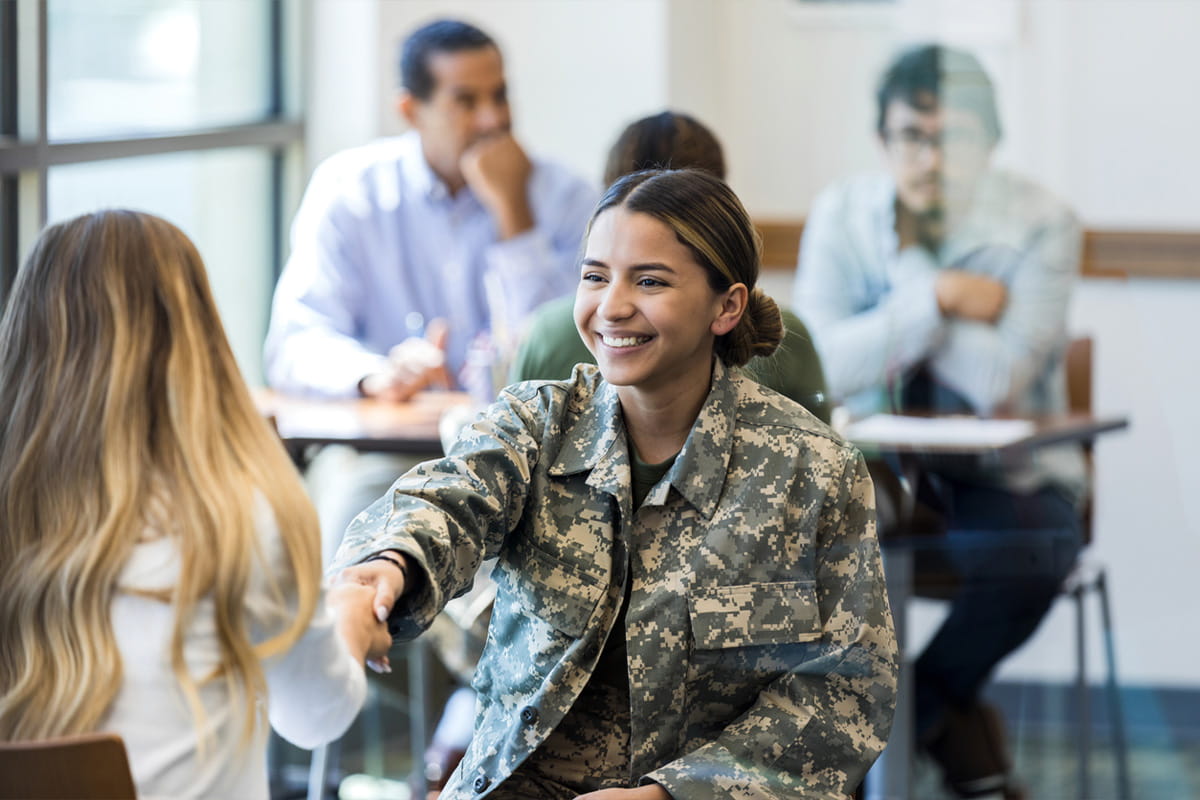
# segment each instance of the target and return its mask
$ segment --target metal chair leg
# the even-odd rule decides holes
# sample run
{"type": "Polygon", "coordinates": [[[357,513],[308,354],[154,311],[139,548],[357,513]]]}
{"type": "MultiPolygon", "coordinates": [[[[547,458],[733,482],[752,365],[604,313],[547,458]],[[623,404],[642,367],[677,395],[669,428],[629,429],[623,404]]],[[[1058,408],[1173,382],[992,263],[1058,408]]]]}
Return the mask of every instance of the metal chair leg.
{"type": "Polygon", "coordinates": [[[361,713],[363,737],[363,766],[365,774],[380,778],[386,777],[384,735],[382,716],[382,696],[373,681],[368,681],[368,699],[361,713]]]}
{"type": "Polygon", "coordinates": [[[1076,675],[1077,713],[1078,787],[1080,800],[1087,800],[1091,799],[1090,780],[1090,709],[1086,671],[1086,624],[1084,602],[1084,588],[1081,584],[1073,588],[1072,593],[1076,607],[1076,653],[1077,671],[1076,675]]]}
{"type": "Polygon", "coordinates": [[[1115,647],[1106,575],[1104,570],[1100,568],[1095,584],[1100,600],[1107,672],[1106,684],[1108,700],[1108,710],[1111,724],[1116,768],[1118,796],[1121,800],[1128,800],[1132,797],[1131,782],[1128,760],[1128,744],[1126,736],[1124,717],[1117,680],[1115,647]]]}
{"type": "Polygon", "coordinates": [[[425,751],[428,744],[427,710],[426,655],[424,643],[418,639],[407,644],[411,751],[414,774],[415,797],[424,798],[427,791],[427,784],[425,772],[425,751]]]}
{"type": "Polygon", "coordinates": [[[306,800],[324,800],[326,796],[326,788],[331,765],[336,764],[338,755],[339,742],[335,741],[328,744],[319,746],[312,751],[309,770],[309,775],[306,800]]]}

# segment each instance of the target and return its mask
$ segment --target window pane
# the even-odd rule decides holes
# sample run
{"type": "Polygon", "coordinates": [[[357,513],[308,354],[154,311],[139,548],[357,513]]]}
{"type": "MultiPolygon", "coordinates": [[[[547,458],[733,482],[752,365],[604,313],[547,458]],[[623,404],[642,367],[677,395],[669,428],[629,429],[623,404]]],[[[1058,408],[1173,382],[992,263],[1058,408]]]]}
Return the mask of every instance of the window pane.
{"type": "Polygon", "coordinates": [[[48,135],[51,140],[91,138],[255,121],[270,112],[270,9],[268,0],[50,0],[48,7],[48,135]]]}
{"type": "Polygon", "coordinates": [[[50,222],[60,221],[88,211],[108,207],[127,207],[154,213],[177,225],[194,241],[204,260],[226,331],[244,375],[252,385],[262,384],[261,351],[272,288],[271,190],[271,154],[256,147],[151,156],[56,167],[49,171],[48,200],[50,222]]]}
{"type": "Polygon", "coordinates": [[[16,22],[16,3],[0,3],[0,135],[14,135],[16,131],[17,98],[16,93],[16,69],[17,61],[15,28],[16,22]]]}

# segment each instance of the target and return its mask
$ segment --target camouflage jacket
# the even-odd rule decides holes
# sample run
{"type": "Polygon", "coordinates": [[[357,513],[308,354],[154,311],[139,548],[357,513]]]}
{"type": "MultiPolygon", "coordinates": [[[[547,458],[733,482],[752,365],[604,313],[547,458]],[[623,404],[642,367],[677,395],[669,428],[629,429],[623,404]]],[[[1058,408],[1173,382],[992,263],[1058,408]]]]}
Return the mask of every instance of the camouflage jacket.
{"type": "Polygon", "coordinates": [[[631,784],[657,781],[676,798],[840,798],[852,790],[886,742],[894,709],[897,651],[875,534],[872,487],[860,454],[800,406],[717,363],[709,395],[674,465],[637,510],[631,508],[630,463],[618,397],[593,366],[580,366],[567,382],[528,382],[510,387],[462,435],[447,457],[415,467],[351,524],[333,568],[345,567],[385,548],[406,552],[425,573],[417,588],[398,601],[390,621],[399,640],[411,639],[429,625],[446,600],[467,590],[481,560],[495,555],[498,592],[487,644],[474,680],[480,703],[474,740],[443,798],[483,797],[506,778],[560,722],[587,683],[620,610],[626,581],[632,581],[626,623],[631,714],[631,784]]]}

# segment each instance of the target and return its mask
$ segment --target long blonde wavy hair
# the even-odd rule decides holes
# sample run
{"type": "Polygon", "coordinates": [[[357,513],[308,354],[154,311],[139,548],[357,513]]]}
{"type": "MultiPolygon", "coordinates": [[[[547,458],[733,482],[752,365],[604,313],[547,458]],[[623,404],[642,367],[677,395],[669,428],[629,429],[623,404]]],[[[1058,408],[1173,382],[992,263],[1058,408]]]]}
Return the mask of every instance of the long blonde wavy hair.
{"type": "Polygon", "coordinates": [[[0,622],[0,740],[36,739],[95,730],[122,683],[122,666],[109,614],[120,574],[137,542],[154,528],[175,539],[181,563],[178,583],[164,600],[175,608],[170,660],[198,726],[203,717],[198,688],[184,661],[184,637],[200,599],[212,597],[222,659],[219,671],[198,681],[225,680],[237,703],[244,703],[246,736],[256,723],[255,703],[266,689],[260,660],[288,649],[308,626],[318,596],[320,564],[316,516],[293,467],[273,431],[257,411],[227,342],[198,252],[181,230],[157,217],[122,209],[85,215],[45,230],[18,276],[0,325],[0,622]],[[290,577],[274,587],[296,612],[286,629],[256,646],[250,641],[243,602],[254,561],[262,557],[253,516],[256,492],[268,501],[278,524],[287,561],[276,572],[290,577]]]}

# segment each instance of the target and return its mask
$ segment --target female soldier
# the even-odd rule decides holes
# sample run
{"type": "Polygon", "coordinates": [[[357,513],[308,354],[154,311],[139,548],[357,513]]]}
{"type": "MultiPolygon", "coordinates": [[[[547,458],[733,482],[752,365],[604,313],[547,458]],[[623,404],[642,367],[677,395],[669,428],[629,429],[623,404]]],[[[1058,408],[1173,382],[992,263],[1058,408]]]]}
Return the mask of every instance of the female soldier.
{"type": "Polygon", "coordinates": [[[464,433],[446,458],[415,467],[352,523],[338,556],[344,579],[375,586],[378,610],[401,640],[417,636],[447,599],[466,589],[481,559],[498,555],[496,608],[474,684],[479,696],[475,737],[442,797],[641,799],[840,797],[853,790],[886,741],[894,704],[896,651],[873,526],[872,489],[860,454],[800,406],[730,369],[774,348],[782,336],[779,310],[756,286],[758,240],[742,205],[722,181],[702,171],[641,171],[618,180],[602,199],[589,226],[575,309],[576,325],[599,366],[580,365],[568,381],[528,382],[510,387],[464,433]]]}

